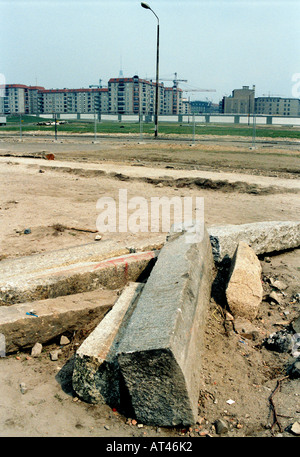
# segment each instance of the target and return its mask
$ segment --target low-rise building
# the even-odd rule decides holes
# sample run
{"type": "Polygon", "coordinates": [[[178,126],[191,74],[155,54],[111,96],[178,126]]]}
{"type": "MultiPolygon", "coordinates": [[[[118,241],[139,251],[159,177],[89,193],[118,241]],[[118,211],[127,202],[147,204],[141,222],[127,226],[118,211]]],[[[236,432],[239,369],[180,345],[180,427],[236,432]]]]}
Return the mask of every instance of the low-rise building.
{"type": "Polygon", "coordinates": [[[225,96],[220,103],[220,112],[227,114],[252,114],[278,116],[300,116],[300,100],[295,98],[283,98],[276,96],[264,96],[255,98],[255,86],[251,89],[247,86],[243,86],[243,88],[233,90],[232,95],[228,97],[225,96]]]}
{"type": "Polygon", "coordinates": [[[269,97],[257,97],[255,100],[255,114],[261,114],[277,116],[300,116],[300,100],[293,98],[269,97]]]}

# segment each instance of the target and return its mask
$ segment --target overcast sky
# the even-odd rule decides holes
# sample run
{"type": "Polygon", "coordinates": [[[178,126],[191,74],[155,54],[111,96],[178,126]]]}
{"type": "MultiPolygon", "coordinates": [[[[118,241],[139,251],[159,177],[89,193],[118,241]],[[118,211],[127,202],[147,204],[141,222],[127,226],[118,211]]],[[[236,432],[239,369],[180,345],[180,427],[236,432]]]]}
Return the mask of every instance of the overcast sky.
{"type": "MultiPolygon", "coordinates": [[[[255,1],[239,0],[149,0],[148,3],[160,18],[160,77],[172,80],[176,71],[178,79],[189,80],[179,85],[183,89],[216,89],[215,93],[196,92],[184,93],[192,99],[210,99],[217,103],[224,95],[230,95],[233,89],[248,85],[256,85],[256,96],[266,94],[292,97],[293,77],[300,73],[300,1],[259,0],[255,1]]],[[[155,79],[156,51],[156,30],[157,20],[150,10],[143,9],[138,0],[96,0],[92,1],[62,0],[0,0],[0,72],[5,76],[6,84],[19,83],[43,86],[47,88],[79,88],[99,83],[100,78],[105,86],[111,77],[118,77],[121,69],[125,78],[137,74],[142,78],[155,79]]],[[[166,86],[173,82],[163,81],[166,86]]]]}

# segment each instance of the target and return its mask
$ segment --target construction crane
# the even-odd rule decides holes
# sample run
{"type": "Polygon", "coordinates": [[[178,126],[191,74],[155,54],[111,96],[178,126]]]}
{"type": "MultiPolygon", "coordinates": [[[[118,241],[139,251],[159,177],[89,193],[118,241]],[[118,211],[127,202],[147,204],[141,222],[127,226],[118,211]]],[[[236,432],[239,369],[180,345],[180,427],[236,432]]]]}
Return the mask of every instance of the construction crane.
{"type": "Polygon", "coordinates": [[[89,85],[89,88],[102,88],[102,81],[103,80],[99,79],[99,84],[97,85],[89,85]]]}
{"type": "Polygon", "coordinates": [[[184,88],[183,92],[216,92],[216,90],[214,89],[189,89],[185,90],[184,88]]]}
{"type": "MultiPolygon", "coordinates": [[[[179,79],[177,78],[177,74],[175,71],[174,75],[174,79],[160,78],[158,79],[161,81],[172,81],[173,83],[173,88],[176,89],[177,89],[179,81],[180,82],[188,82],[188,81],[183,79],[179,79]]],[[[151,80],[155,78],[150,78],[151,80]]]]}

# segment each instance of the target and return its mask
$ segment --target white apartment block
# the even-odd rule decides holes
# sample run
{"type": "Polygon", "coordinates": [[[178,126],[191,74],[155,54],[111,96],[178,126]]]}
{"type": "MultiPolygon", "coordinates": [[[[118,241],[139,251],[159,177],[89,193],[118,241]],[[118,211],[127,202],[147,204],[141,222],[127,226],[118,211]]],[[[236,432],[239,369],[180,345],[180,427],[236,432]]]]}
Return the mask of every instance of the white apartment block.
{"type": "MultiPolygon", "coordinates": [[[[136,75],[131,78],[126,78],[122,77],[116,78],[111,78],[108,82],[109,112],[113,114],[138,114],[153,115],[155,111],[156,87],[156,83],[142,79],[141,79],[136,75]]],[[[158,85],[158,114],[165,114],[165,88],[162,83],[158,85]]]]}
{"type": "MultiPolygon", "coordinates": [[[[109,79],[107,88],[96,88],[66,89],[46,89],[40,86],[29,86],[17,84],[6,85],[4,91],[5,95],[0,104],[0,111],[4,114],[56,114],[89,113],[99,114],[103,113],[120,114],[155,115],[156,82],[144,80],[136,75],[130,78],[119,77],[109,79]]],[[[183,114],[182,90],[176,85],[172,87],[166,87],[160,82],[158,88],[158,115],[183,114]]]]}

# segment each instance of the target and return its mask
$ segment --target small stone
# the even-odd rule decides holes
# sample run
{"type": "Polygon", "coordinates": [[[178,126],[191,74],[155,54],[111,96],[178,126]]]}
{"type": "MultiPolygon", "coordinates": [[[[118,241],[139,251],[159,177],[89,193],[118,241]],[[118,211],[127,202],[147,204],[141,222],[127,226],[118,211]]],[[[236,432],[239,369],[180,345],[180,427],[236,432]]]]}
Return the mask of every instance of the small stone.
{"type": "Polygon", "coordinates": [[[22,394],[25,394],[27,391],[28,390],[25,384],[26,383],[21,382],[23,383],[20,383],[20,390],[22,394]]]}
{"type": "Polygon", "coordinates": [[[259,337],[259,329],[252,324],[251,322],[246,319],[238,317],[234,320],[234,327],[235,331],[243,337],[252,340],[257,340],[259,337]]]}
{"type": "Polygon", "coordinates": [[[293,364],[288,367],[287,371],[290,377],[290,378],[295,379],[300,378],[300,360],[297,359],[293,364]]]}
{"type": "Polygon", "coordinates": [[[270,278],[270,284],[274,287],[279,290],[285,290],[288,286],[283,282],[279,280],[275,280],[272,278],[270,278]]]}
{"type": "Polygon", "coordinates": [[[137,424],[138,429],[139,428],[143,428],[144,425],[142,424],[137,424]]]}
{"type": "Polygon", "coordinates": [[[292,326],[295,333],[300,333],[300,315],[297,319],[292,322],[292,326]]]}
{"type": "Polygon", "coordinates": [[[58,360],[58,356],[61,354],[61,350],[60,349],[56,349],[50,352],[50,357],[52,361],[56,361],[58,360]]]}
{"type": "Polygon", "coordinates": [[[214,423],[217,435],[218,434],[223,434],[228,432],[228,426],[226,422],[224,420],[220,419],[214,423]]]}
{"type": "Polygon", "coordinates": [[[198,416],[197,421],[196,423],[200,425],[205,421],[205,418],[201,416],[198,416]]]}
{"type": "Polygon", "coordinates": [[[104,425],[104,427],[106,430],[110,430],[110,427],[108,425],[104,425]]]}
{"type": "Polygon", "coordinates": [[[226,312],[225,320],[226,319],[228,321],[233,321],[234,319],[234,317],[228,312],[226,312]]]}
{"type": "Polygon", "coordinates": [[[137,426],[137,422],[134,418],[131,422],[131,424],[135,426],[136,424],[137,426]]]}
{"type": "Polygon", "coordinates": [[[102,236],[99,234],[98,233],[95,237],[95,241],[98,241],[102,239],[102,236]]]}
{"type": "Polygon", "coordinates": [[[33,347],[31,351],[31,355],[32,357],[36,357],[40,355],[42,351],[42,344],[37,342],[33,347]]]}
{"type": "Polygon", "coordinates": [[[199,432],[199,436],[205,436],[209,435],[209,431],[208,430],[204,430],[199,432]]]}
{"type": "Polygon", "coordinates": [[[274,291],[272,291],[269,295],[269,299],[270,299],[276,303],[279,304],[281,304],[281,300],[277,293],[274,291]]]}
{"type": "Polygon", "coordinates": [[[66,336],[62,335],[60,339],[60,345],[66,345],[70,343],[70,341],[66,336]]]}
{"type": "Polygon", "coordinates": [[[300,435],[300,423],[298,422],[294,422],[291,427],[290,431],[294,434],[296,435],[300,435]]]}
{"type": "Polygon", "coordinates": [[[270,257],[265,257],[264,260],[266,263],[271,263],[271,261],[270,257]]]}
{"type": "Polygon", "coordinates": [[[31,233],[31,229],[29,228],[30,229],[25,229],[23,233],[26,234],[30,234],[31,233]]]}

